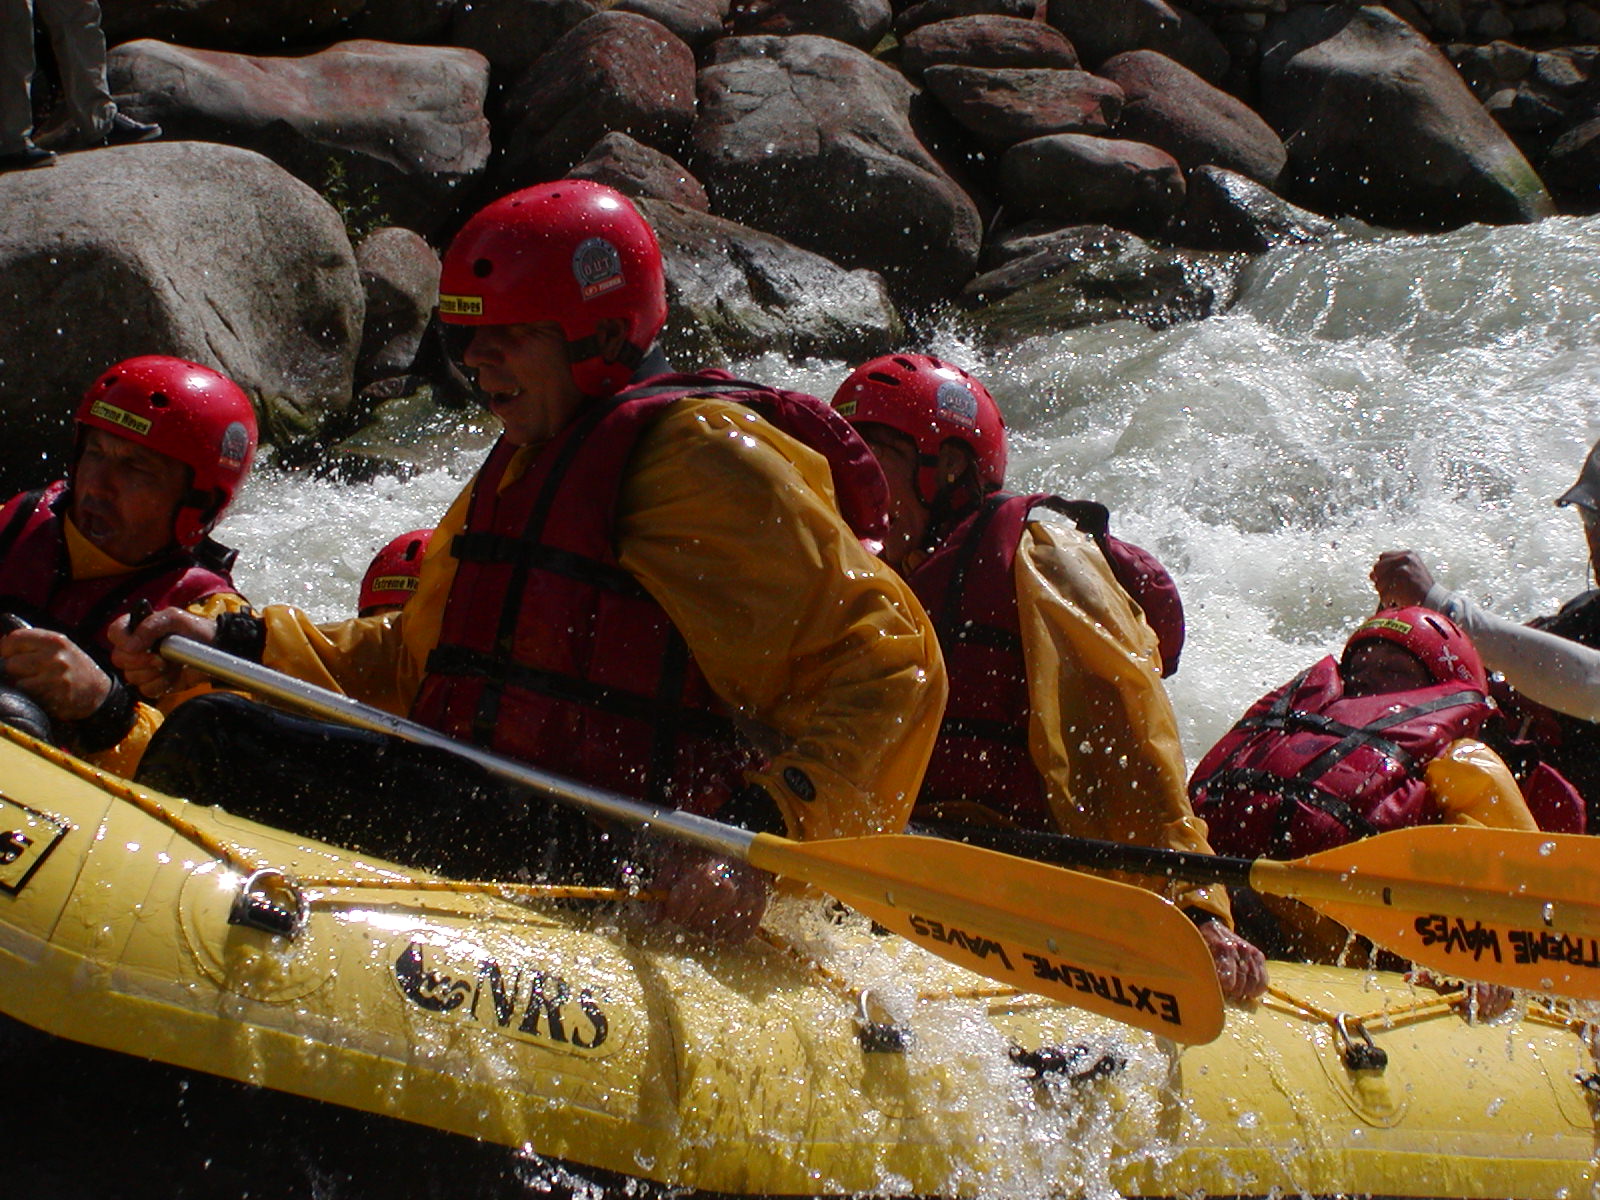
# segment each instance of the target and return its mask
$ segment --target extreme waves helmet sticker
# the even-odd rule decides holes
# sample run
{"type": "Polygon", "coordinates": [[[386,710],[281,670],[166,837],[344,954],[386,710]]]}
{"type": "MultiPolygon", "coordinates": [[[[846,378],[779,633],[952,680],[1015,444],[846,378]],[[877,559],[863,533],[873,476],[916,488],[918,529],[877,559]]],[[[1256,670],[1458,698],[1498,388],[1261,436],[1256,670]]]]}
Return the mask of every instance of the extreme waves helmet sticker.
{"type": "Polygon", "coordinates": [[[574,277],[585,300],[592,300],[624,285],[626,281],[623,273],[620,255],[615,246],[605,238],[591,237],[581,242],[574,251],[571,264],[574,277]]]}

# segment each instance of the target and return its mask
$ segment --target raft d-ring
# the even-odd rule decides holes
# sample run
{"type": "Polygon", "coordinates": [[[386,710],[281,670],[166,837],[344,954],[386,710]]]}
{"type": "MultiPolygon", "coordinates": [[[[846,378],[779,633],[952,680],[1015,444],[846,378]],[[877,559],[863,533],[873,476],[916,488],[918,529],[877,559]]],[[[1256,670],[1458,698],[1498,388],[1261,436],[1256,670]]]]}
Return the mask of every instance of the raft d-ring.
{"type": "Polygon", "coordinates": [[[889,1022],[874,1020],[870,1012],[871,990],[863,990],[859,997],[858,1026],[857,1035],[865,1053],[906,1053],[911,1040],[910,1030],[889,1022]]]}
{"type": "Polygon", "coordinates": [[[1580,1072],[1574,1074],[1574,1078],[1592,1099],[1600,1100],[1600,1072],[1580,1072]]]}
{"type": "Polygon", "coordinates": [[[231,905],[228,918],[229,924],[257,929],[292,941],[305,925],[310,907],[298,886],[283,872],[275,868],[263,868],[257,870],[245,879],[231,905]]]}
{"type": "Polygon", "coordinates": [[[1348,1014],[1342,1013],[1335,1018],[1335,1027],[1340,1039],[1344,1063],[1349,1071],[1371,1070],[1382,1071],[1389,1065],[1386,1051],[1376,1046],[1361,1020],[1348,1014]]]}

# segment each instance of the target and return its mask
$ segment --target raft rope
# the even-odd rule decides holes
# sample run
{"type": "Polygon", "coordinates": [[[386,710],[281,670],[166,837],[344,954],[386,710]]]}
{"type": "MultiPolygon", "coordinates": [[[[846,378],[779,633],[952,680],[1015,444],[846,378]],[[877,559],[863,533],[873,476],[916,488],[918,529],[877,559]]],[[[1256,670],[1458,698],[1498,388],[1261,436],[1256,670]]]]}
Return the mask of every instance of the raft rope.
{"type": "MultiPolygon", "coordinates": [[[[659,899],[660,893],[622,888],[521,883],[515,881],[451,880],[434,877],[413,877],[390,873],[369,877],[334,876],[294,879],[294,886],[304,890],[406,890],[490,895],[512,901],[537,902],[561,900],[596,902],[645,901],[659,899]]],[[[133,785],[24,732],[0,723],[0,734],[82,780],[154,818],[212,858],[248,878],[270,868],[252,859],[238,848],[194,824],[133,785]]],[[[331,896],[307,897],[312,906],[336,903],[331,896]]]]}

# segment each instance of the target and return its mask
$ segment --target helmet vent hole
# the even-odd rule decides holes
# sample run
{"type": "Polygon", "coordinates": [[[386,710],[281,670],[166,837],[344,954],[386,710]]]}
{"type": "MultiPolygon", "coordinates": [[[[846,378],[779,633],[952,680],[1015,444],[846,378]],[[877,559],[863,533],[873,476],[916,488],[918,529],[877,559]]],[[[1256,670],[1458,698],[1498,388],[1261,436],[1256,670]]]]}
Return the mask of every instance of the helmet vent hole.
{"type": "Polygon", "coordinates": [[[167,407],[170,403],[169,397],[165,394],[161,392],[152,392],[149,397],[149,401],[152,407],[159,408],[167,407]]]}
{"type": "Polygon", "coordinates": [[[912,360],[900,356],[896,356],[893,361],[903,369],[909,371],[915,371],[916,365],[912,360]]]}
{"type": "Polygon", "coordinates": [[[492,261],[487,258],[478,258],[473,263],[472,268],[474,275],[479,278],[484,278],[490,275],[494,269],[492,261]]]}
{"type": "Polygon", "coordinates": [[[898,387],[901,383],[900,379],[892,375],[881,372],[872,372],[868,374],[867,378],[878,383],[898,387]]]}

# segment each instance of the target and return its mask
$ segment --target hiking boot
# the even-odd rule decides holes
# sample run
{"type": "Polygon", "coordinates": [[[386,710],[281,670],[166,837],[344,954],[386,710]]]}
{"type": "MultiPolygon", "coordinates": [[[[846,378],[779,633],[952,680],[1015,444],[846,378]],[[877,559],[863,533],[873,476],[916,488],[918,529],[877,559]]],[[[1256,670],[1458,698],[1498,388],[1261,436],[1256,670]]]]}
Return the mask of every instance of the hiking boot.
{"type": "Polygon", "coordinates": [[[56,165],[56,156],[53,152],[39,147],[30,142],[17,151],[0,154],[0,171],[56,165]]]}
{"type": "Polygon", "coordinates": [[[106,145],[128,144],[149,141],[161,137],[163,132],[159,124],[139,122],[120,111],[116,111],[112,118],[104,143],[106,145]]]}

